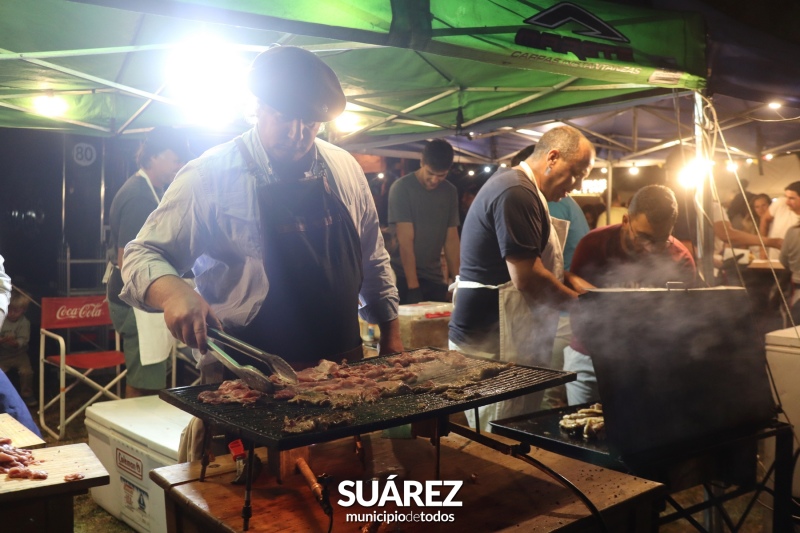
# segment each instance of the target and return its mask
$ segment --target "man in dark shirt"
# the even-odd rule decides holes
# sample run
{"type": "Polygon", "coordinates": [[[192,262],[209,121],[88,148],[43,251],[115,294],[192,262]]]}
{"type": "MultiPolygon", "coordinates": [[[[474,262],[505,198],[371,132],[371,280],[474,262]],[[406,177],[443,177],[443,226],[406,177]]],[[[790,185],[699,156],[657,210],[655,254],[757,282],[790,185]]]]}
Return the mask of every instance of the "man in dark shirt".
{"type": "Polygon", "coordinates": [[[397,276],[397,286],[401,304],[412,304],[424,301],[447,301],[448,289],[442,274],[441,255],[443,249],[448,269],[448,282],[459,272],[459,224],[458,197],[456,187],[445,180],[453,161],[453,148],[446,140],[437,139],[428,143],[423,150],[420,169],[397,180],[390,189],[388,207],[388,222],[394,228],[399,246],[391,255],[391,264],[397,276]]]}
{"type": "MultiPolygon", "coordinates": [[[[467,215],[462,234],[461,263],[449,333],[450,347],[474,355],[523,364],[546,366],[550,363],[560,308],[577,297],[578,293],[564,283],[562,244],[555,225],[550,219],[546,202],[559,200],[581,184],[593,165],[595,148],[577,129],[565,126],[552,129],[543,135],[532,154],[517,167],[494,174],[479,191],[467,215]]],[[[489,420],[531,411],[539,407],[541,393],[487,406],[481,413],[481,426],[485,429],[489,420]]]]}
{"type": "Polygon", "coordinates": [[[110,259],[114,266],[108,280],[107,292],[111,317],[115,328],[122,337],[127,369],[126,382],[126,398],[152,394],[166,386],[167,361],[142,366],[139,347],[139,331],[133,309],[119,298],[123,283],[120,272],[125,245],[134,239],[152,211],[157,207],[161,196],[166,188],[174,179],[177,172],[190,158],[186,138],[170,128],[157,128],[150,133],[137,154],[138,172],[127,179],[113,199],[109,214],[111,233],[110,259]]]}
{"type": "MultiPolygon", "coordinates": [[[[678,205],[672,190],[662,185],[652,185],[640,189],[633,197],[622,223],[593,230],[580,241],[573,257],[570,271],[588,284],[583,288],[665,288],[667,282],[674,281],[684,282],[688,288],[694,284],[696,277],[696,267],[691,253],[680,241],[671,235],[678,213],[678,205]]],[[[581,324],[573,317],[574,333],[569,347],[564,349],[564,369],[578,374],[577,380],[566,385],[569,405],[575,405],[599,400],[595,375],[591,358],[580,337],[581,324]]]]}

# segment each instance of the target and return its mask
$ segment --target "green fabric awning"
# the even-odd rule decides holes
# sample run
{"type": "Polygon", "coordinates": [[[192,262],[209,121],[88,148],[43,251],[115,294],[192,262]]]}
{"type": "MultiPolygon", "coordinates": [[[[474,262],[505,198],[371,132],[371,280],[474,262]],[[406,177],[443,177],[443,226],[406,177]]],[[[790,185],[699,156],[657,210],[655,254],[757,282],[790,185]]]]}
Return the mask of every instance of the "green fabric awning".
{"type": "MultiPolygon", "coordinates": [[[[366,138],[405,135],[436,136],[497,128],[503,121],[553,110],[580,108],[681,89],[702,89],[705,85],[704,30],[701,18],[688,14],[631,7],[597,0],[576,2],[504,0],[465,2],[461,0],[124,0],[28,0],[24,2],[3,1],[0,10],[0,127],[44,128],[107,136],[144,131],[156,125],[189,126],[181,111],[179,97],[167,80],[167,59],[172,50],[194,34],[212,34],[229,43],[246,62],[272,43],[302,46],[317,52],[339,75],[358,124],[355,132],[328,131],[333,141],[345,144],[366,138]],[[45,118],[32,113],[34,96],[55,93],[67,100],[70,109],[62,119],[45,118]]],[[[245,122],[230,125],[230,131],[245,129],[245,122]]]]}

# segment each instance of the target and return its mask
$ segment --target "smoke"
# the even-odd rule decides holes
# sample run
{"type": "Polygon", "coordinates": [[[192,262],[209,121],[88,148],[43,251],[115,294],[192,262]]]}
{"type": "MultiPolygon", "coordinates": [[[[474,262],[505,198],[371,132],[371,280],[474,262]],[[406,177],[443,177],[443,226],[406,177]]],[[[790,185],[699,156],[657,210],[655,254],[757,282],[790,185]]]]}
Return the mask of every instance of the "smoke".
{"type": "Polygon", "coordinates": [[[766,374],[764,348],[756,333],[746,292],[738,287],[670,291],[659,289],[594,291],[581,297],[572,314],[573,331],[583,342],[593,359],[601,398],[606,411],[609,438],[620,451],[633,452],[660,447],[767,419],[775,412],[766,374]]]}

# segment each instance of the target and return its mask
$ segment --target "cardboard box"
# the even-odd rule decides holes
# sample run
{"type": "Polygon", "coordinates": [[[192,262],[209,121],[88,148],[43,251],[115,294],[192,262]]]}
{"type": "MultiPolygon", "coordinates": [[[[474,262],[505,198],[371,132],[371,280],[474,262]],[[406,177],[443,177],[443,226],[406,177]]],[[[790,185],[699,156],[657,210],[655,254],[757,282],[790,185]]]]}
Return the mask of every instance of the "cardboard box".
{"type": "Polygon", "coordinates": [[[416,304],[399,305],[399,321],[401,340],[405,349],[409,350],[426,347],[448,348],[448,337],[450,316],[453,308],[452,304],[444,302],[423,302],[416,304]]]}
{"type": "Polygon", "coordinates": [[[191,415],[164,402],[154,395],[146,397],[96,403],[86,409],[86,424],[90,447],[110,474],[110,485],[90,489],[91,495],[95,502],[111,514],[142,533],[166,533],[167,529],[163,491],[149,479],[149,470],[178,463],[178,448],[181,432],[188,425],[191,415]]]}

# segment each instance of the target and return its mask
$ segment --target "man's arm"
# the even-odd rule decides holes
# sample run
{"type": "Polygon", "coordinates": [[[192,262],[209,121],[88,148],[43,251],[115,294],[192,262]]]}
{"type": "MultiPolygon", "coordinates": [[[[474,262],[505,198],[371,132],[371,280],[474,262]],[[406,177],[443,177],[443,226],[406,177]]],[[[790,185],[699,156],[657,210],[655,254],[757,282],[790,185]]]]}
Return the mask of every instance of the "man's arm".
{"type": "Polygon", "coordinates": [[[569,271],[564,272],[565,283],[569,286],[573,288],[578,294],[583,294],[589,290],[597,287],[585,279],[569,271]]]}
{"type": "Polygon", "coordinates": [[[416,270],[416,259],[414,249],[414,240],[415,232],[413,223],[409,222],[399,222],[395,224],[402,266],[409,290],[420,288],[416,270]]]}
{"type": "Polygon", "coordinates": [[[400,335],[399,320],[396,319],[385,322],[379,323],[380,339],[378,346],[379,355],[381,356],[404,351],[400,335]]]}
{"type": "Polygon", "coordinates": [[[459,273],[460,265],[460,242],[457,227],[448,227],[444,249],[445,259],[447,264],[449,280],[454,278],[459,273]]]}
{"type": "Polygon", "coordinates": [[[767,210],[764,215],[760,219],[759,226],[759,230],[761,234],[765,236],[768,235],[769,229],[774,218],[772,214],[767,210]]]}
{"type": "MultiPolygon", "coordinates": [[[[733,247],[737,247],[760,246],[759,236],[734,229],[728,221],[716,221],[713,226],[715,237],[726,243],[730,242],[733,247]]],[[[776,248],[780,249],[782,244],[783,239],[777,238],[770,238],[764,237],[764,244],[768,247],[776,248]]]]}
{"type": "Polygon", "coordinates": [[[523,258],[511,256],[506,257],[506,262],[512,282],[515,288],[528,295],[534,300],[552,307],[563,308],[568,302],[577,299],[579,293],[560,282],[553,273],[546,269],[540,258],[523,258]]]}
{"type": "Polygon", "coordinates": [[[173,336],[191,347],[199,349],[203,354],[208,350],[206,330],[206,324],[221,329],[222,325],[211,309],[208,303],[181,278],[173,275],[166,275],[155,280],[146,291],[145,302],[149,307],[163,310],[166,324],[173,336]]]}

